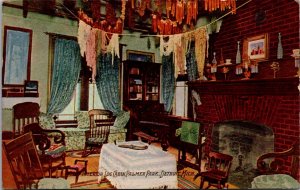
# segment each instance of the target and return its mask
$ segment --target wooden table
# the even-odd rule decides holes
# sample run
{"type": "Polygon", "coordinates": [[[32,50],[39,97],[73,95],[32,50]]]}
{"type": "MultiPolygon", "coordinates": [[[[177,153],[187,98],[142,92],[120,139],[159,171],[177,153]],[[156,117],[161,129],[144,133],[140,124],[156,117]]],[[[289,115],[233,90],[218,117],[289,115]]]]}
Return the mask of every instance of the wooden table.
{"type": "Polygon", "coordinates": [[[153,189],[163,188],[178,189],[177,172],[177,164],[175,156],[167,152],[163,151],[159,148],[153,145],[149,145],[140,141],[128,141],[121,144],[134,145],[146,145],[149,147],[144,150],[135,150],[127,148],[122,148],[112,143],[104,144],[101,151],[99,165],[99,177],[98,181],[100,182],[102,178],[106,177],[117,189],[130,189],[134,188],[143,189],[148,189],[155,188],[153,189]]]}

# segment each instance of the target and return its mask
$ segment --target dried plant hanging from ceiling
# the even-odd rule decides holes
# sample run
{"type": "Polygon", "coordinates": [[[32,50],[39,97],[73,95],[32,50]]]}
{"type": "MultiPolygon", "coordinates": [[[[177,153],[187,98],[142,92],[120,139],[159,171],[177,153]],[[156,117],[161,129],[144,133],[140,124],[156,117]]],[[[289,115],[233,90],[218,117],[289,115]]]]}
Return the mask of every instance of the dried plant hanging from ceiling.
{"type": "Polygon", "coordinates": [[[156,7],[159,7],[155,10],[153,10],[152,15],[152,30],[154,33],[158,33],[162,35],[166,35],[182,33],[183,29],[183,25],[187,25],[193,28],[196,22],[198,13],[198,0],[191,0],[187,1],[183,0],[166,0],[165,2],[165,6],[164,13],[162,13],[161,7],[163,6],[161,1],[155,1],[156,7]]]}
{"type": "Polygon", "coordinates": [[[236,12],[236,0],[204,0],[204,4],[205,4],[204,6],[206,11],[212,12],[218,9],[222,10],[220,11],[225,11],[225,9],[231,9],[232,13],[235,14],[236,12]]]}
{"type": "Polygon", "coordinates": [[[93,27],[98,28],[109,33],[117,33],[122,34],[124,26],[130,29],[139,29],[147,31],[150,34],[169,35],[181,33],[193,30],[195,28],[199,14],[203,15],[212,13],[217,10],[224,11],[229,10],[233,15],[236,11],[236,0],[205,0],[201,1],[197,0],[162,0],[164,1],[156,0],[120,0],[116,1],[110,0],[81,0],[87,5],[84,11],[79,11],[79,18],[93,27]],[[101,14],[101,6],[105,6],[105,12],[101,14]],[[120,16],[116,17],[116,12],[119,12],[120,16]]]}
{"type": "Polygon", "coordinates": [[[95,0],[91,1],[86,1],[86,2],[90,8],[88,13],[81,10],[78,11],[78,15],[79,19],[83,21],[87,24],[94,28],[97,28],[104,31],[111,33],[119,33],[119,34],[123,32],[124,24],[125,17],[126,5],[127,0],[122,0],[121,9],[121,15],[117,18],[115,11],[115,6],[109,1],[106,2],[105,7],[105,13],[104,17],[106,18],[100,18],[102,17],[101,10],[101,0],[95,0]]]}
{"type": "MultiPolygon", "coordinates": [[[[119,49],[118,33],[123,33],[123,25],[125,17],[126,0],[122,0],[121,14],[119,18],[117,18],[115,13],[114,6],[109,2],[106,3],[106,15],[104,20],[101,20],[101,0],[94,0],[90,2],[91,12],[92,17],[89,17],[86,13],[81,10],[78,13],[79,20],[78,35],[78,42],[80,46],[80,51],[82,56],[86,58],[87,64],[92,71],[92,78],[94,81],[96,74],[96,62],[97,58],[101,52],[105,53],[107,52],[111,53],[113,58],[115,55],[119,57],[119,49]]],[[[114,61],[112,58],[112,63],[114,61]]]]}
{"type": "Polygon", "coordinates": [[[179,63],[184,57],[183,55],[187,52],[191,39],[199,39],[195,41],[195,49],[197,57],[197,62],[200,79],[203,75],[204,60],[206,45],[208,38],[206,30],[206,26],[211,24],[194,29],[198,14],[198,10],[203,10],[210,12],[220,9],[222,11],[229,10],[231,11],[214,21],[215,22],[229,14],[235,14],[237,9],[253,0],[249,0],[237,8],[235,0],[206,0],[202,1],[194,0],[167,0],[163,1],[155,0],[121,0],[122,3],[119,18],[116,18],[115,7],[110,1],[106,1],[105,8],[106,12],[104,16],[101,13],[101,0],[94,0],[92,1],[86,0],[90,5],[91,13],[88,14],[81,10],[78,13],[79,24],[78,35],[78,43],[79,41],[82,56],[86,55],[87,62],[93,73],[93,79],[96,74],[96,68],[94,59],[102,52],[109,52],[119,57],[118,52],[118,34],[123,35],[131,35],[129,34],[122,34],[126,15],[127,20],[127,24],[133,27],[135,18],[134,17],[133,11],[137,12],[140,17],[150,16],[145,13],[150,10],[152,18],[151,26],[154,33],[160,33],[157,35],[145,35],[148,36],[161,36],[161,56],[174,52],[174,57],[176,68],[175,74],[183,72],[184,66],[179,63]],[[187,32],[183,32],[183,26],[189,25],[191,30],[187,32]],[[180,52],[179,47],[184,47],[184,53],[180,52]],[[96,44],[89,42],[94,39],[96,44]],[[198,9],[200,5],[203,9],[198,9]],[[182,40],[185,42],[182,45],[182,40]]]}

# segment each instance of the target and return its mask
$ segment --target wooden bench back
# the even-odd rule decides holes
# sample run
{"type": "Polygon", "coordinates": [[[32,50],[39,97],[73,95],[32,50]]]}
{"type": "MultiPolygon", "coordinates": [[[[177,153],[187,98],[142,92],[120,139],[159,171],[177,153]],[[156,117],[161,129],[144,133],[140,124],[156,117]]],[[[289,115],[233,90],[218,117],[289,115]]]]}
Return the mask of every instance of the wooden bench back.
{"type": "Polygon", "coordinates": [[[13,133],[14,137],[16,137],[24,133],[23,128],[26,125],[32,123],[39,123],[39,121],[40,107],[38,103],[32,102],[22,102],[24,103],[20,103],[13,106],[13,133]]]}

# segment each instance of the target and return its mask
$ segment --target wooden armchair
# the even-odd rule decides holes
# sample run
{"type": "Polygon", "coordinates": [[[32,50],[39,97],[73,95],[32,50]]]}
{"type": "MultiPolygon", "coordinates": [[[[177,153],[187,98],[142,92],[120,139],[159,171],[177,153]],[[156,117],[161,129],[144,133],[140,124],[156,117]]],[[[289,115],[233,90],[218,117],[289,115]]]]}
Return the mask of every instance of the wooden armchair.
{"type": "Polygon", "coordinates": [[[257,163],[257,167],[259,175],[255,177],[251,183],[251,188],[256,189],[271,189],[275,187],[279,189],[300,189],[299,176],[297,176],[299,173],[299,142],[295,142],[289,149],[285,151],[268,153],[262,155],[258,158],[257,163]],[[289,163],[289,167],[283,164],[285,161],[289,163]]]}
{"type": "Polygon", "coordinates": [[[40,107],[38,103],[30,102],[22,102],[24,103],[19,103],[13,106],[13,138],[14,138],[23,134],[24,133],[23,128],[26,125],[32,123],[39,123],[39,118],[40,110],[39,112],[40,107]]]}
{"type": "Polygon", "coordinates": [[[65,152],[66,148],[65,143],[65,135],[62,131],[55,129],[48,130],[44,129],[42,129],[38,123],[30,123],[32,124],[25,125],[24,128],[24,132],[26,133],[30,132],[32,133],[34,142],[38,149],[38,152],[44,171],[47,171],[49,173],[49,177],[52,177],[53,172],[64,167],[66,165],[65,158],[66,154],[65,152]]]}
{"type": "Polygon", "coordinates": [[[85,157],[94,152],[98,153],[96,150],[102,151],[101,150],[103,144],[108,142],[108,138],[110,131],[110,127],[114,125],[115,118],[112,113],[111,111],[107,110],[97,109],[93,109],[88,112],[90,120],[90,128],[86,133],[86,138],[85,147],[83,152],[82,157],[85,157]]]}
{"type": "Polygon", "coordinates": [[[297,179],[297,175],[299,171],[299,142],[295,142],[289,149],[285,151],[269,153],[264,154],[259,157],[257,161],[257,167],[259,174],[266,174],[264,175],[273,174],[287,174],[291,176],[296,179],[297,179]],[[289,167],[291,169],[288,171],[284,170],[283,164],[284,160],[289,160],[289,156],[291,160],[290,164],[291,163],[289,167]],[[268,159],[274,159],[271,161],[267,162],[268,159]]]}
{"type": "Polygon", "coordinates": [[[8,142],[3,142],[2,146],[4,153],[6,156],[17,187],[17,189],[32,189],[30,188],[48,189],[53,188],[66,189],[70,187],[69,183],[65,179],[61,178],[56,179],[50,178],[44,178],[44,172],[42,168],[42,164],[37,153],[36,147],[33,140],[31,131],[14,139],[8,142]]]}
{"type": "Polygon", "coordinates": [[[211,186],[217,187],[218,189],[227,188],[228,190],[228,184],[227,184],[229,173],[231,166],[233,158],[232,156],[221,153],[215,152],[210,152],[207,159],[206,167],[206,171],[201,172],[200,175],[201,176],[200,189],[203,189],[204,182],[207,181],[209,185],[205,188],[207,189],[211,186]]]}

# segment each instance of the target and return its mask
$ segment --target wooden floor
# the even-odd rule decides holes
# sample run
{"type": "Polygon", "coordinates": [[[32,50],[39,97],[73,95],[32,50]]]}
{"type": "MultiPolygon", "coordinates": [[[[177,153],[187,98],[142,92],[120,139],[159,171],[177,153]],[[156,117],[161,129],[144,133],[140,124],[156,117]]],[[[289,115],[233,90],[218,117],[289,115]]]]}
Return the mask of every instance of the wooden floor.
{"type": "MultiPolygon", "coordinates": [[[[66,157],[66,164],[69,165],[73,165],[74,161],[77,159],[83,159],[88,160],[88,166],[87,170],[90,174],[91,172],[95,173],[95,179],[97,179],[97,175],[99,163],[99,157],[97,156],[90,156],[92,157],[80,158],[66,157]]],[[[15,187],[12,176],[11,176],[9,168],[7,163],[4,163],[8,161],[4,159],[3,160],[2,167],[3,165],[2,175],[6,177],[4,178],[3,182],[3,185],[4,189],[11,189],[15,187]]],[[[194,182],[193,177],[194,176],[190,176],[186,175],[188,176],[183,177],[195,184],[199,186],[200,182],[200,180],[198,177],[194,182]]],[[[178,150],[176,148],[170,147],[169,146],[168,151],[172,154],[173,154],[177,157],[178,150]]],[[[74,179],[75,180],[73,176],[68,177],[69,184],[74,183],[74,179]]],[[[229,184],[229,188],[232,189],[236,189],[238,188],[229,184]]],[[[153,145],[161,147],[159,143],[152,143],[153,145]]],[[[84,178],[84,177],[79,177],[79,182],[85,179],[84,178]]],[[[189,155],[188,155],[188,159],[194,159],[189,155]]]]}
{"type": "MultiPolygon", "coordinates": [[[[88,161],[88,172],[93,172],[97,173],[98,171],[99,161],[99,157],[88,157],[84,159],[87,159],[88,161]]],[[[199,186],[200,184],[200,180],[199,176],[196,180],[193,180],[194,175],[185,175],[184,178],[199,186]]],[[[178,153],[178,149],[177,149],[173,147],[169,147],[168,150],[169,153],[173,154],[177,159],[178,153]]],[[[75,159],[82,159],[80,158],[75,158],[67,157],[67,164],[71,164],[73,163],[75,159]]],[[[237,187],[230,184],[229,185],[229,189],[238,189],[237,187]]],[[[155,143],[155,142],[150,145],[154,145],[160,147],[160,143],[155,143]]],[[[193,158],[191,155],[187,155],[188,159],[193,160],[193,158]]],[[[74,183],[74,178],[70,178],[70,183],[74,183]]],[[[197,174],[196,170],[190,169],[189,170],[189,171],[193,171],[193,173],[197,174]]],[[[204,184],[204,189],[206,185],[207,184],[204,184]]],[[[215,189],[213,186],[212,189],[215,189]]],[[[203,162],[202,167],[204,164],[203,162]]],[[[97,176],[94,177],[97,178],[97,176]]],[[[79,179],[80,181],[80,176],[79,179]]]]}

